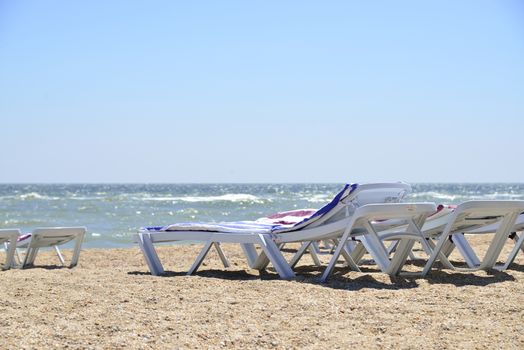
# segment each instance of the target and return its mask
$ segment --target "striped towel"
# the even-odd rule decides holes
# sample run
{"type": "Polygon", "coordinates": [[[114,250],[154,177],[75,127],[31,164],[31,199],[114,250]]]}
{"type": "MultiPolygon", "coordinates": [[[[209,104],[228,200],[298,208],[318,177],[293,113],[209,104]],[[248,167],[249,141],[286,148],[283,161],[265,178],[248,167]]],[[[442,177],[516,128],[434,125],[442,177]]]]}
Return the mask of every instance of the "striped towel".
{"type": "Polygon", "coordinates": [[[26,240],[32,236],[32,235],[33,234],[30,233],[22,235],[17,238],[17,242],[21,242],[26,240]]]}
{"type": "Polygon", "coordinates": [[[305,219],[310,217],[317,212],[317,209],[299,209],[296,210],[280,212],[264,217],[257,219],[256,222],[261,223],[279,225],[294,225],[304,220],[305,219]]]}
{"type": "Polygon", "coordinates": [[[213,232],[236,233],[271,233],[275,227],[280,225],[265,224],[252,221],[240,221],[236,222],[208,223],[198,223],[192,222],[171,224],[163,227],[148,227],[147,231],[198,231],[213,232]]]}

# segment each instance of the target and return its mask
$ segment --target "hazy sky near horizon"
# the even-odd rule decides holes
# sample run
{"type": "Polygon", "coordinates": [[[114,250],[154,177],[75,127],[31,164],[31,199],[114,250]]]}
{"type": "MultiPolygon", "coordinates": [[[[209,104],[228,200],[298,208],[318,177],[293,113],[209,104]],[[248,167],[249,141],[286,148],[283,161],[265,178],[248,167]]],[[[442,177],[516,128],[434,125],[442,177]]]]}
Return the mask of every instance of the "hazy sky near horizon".
{"type": "Polygon", "coordinates": [[[0,1],[0,182],[360,182],[383,181],[432,182],[524,182],[524,3],[518,0],[498,1],[132,1],[0,1]]]}

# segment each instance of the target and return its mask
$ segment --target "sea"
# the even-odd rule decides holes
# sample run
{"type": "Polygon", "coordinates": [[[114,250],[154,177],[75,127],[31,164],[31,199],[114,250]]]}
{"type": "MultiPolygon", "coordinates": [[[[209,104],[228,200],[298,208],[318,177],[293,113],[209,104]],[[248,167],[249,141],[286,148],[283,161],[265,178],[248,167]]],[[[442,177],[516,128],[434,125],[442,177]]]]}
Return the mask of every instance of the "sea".
{"type": "MultiPolygon", "coordinates": [[[[342,188],[343,184],[0,184],[0,228],[20,228],[24,233],[38,227],[59,226],[85,226],[89,230],[83,248],[116,248],[133,246],[132,237],[141,226],[161,226],[179,222],[210,222],[252,220],[281,211],[303,208],[318,208],[327,203],[342,188]]],[[[420,183],[412,185],[413,190],[405,201],[430,201],[438,203],[456,204],[467,200],[484,199],[524,200],[524,183],[420,183]]]]}

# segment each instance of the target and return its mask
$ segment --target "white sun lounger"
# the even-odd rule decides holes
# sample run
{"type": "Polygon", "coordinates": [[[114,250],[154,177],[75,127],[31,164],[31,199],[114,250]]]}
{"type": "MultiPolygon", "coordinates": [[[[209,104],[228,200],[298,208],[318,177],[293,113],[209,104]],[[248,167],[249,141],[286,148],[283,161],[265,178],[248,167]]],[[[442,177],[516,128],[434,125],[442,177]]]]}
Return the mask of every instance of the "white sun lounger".
{"type": "Polygon", "coordinates": [[[0,229],[0,244],[4,245],[6,256],[6,260],[2,268],[3,270],[8,269],[14,265],[14,257],[16,249],[16,243],[18,238],[20,234],[20,230],[16,229],[0,229]]]}
{"type": "MultiPolygon", "coordinates": [[[[370,204],[359,207],[351,218],[351,222],[339,240],[337,246],[329,263],[321,277],[321,282],[325,282],[332,272],[339,257],[343,253],[346,248],[346,243],[353,237],[366,237],[362,241],[367,250],[379,267],[382,272],[391,275],[397,274],[404,264],[414,242],[411,237],[414,235],[418,236],[422,234],[420,229],[429,215],[435,211],[436,207],[435,203],[397,203],[395,204],[370,204]],[[377,233],[374,223],[389,219],[397,221],[407,222],[408,226],[402,226],[397,228],[397,234],[400,240],[399,248],[394,254],[392,258],[377,233]]],[[[354,260],[350,256],[348,263],[351,268],[357,271],[360,271],[354,260]]]]}
{"type": "MultiPolygon", "coordinates": [[[[369,201],[376,197],[378,188],[380,188],[380,201],[385,202],[383,187],[394,188],[393,192],[387,191],[386,195],[392,202],[396,196],[404,196],[405,192],[410,191],[410,185],[402,183],[395,183],[393,184],[382,184],[346,185],[343,191],[338,194],[332,202],[320,209],[312,215],[291,226],[297,228],[306,225],[305,220],[309,226],[314,222],[318,224],[331,217],[332,213],[325,213],[338,205],[337,212],[341,205],[338,201],[341,197],[351,199],[355,199],[359,193],[366,192],[369,201]]],[[[226,226],[218,224],[206,224],[190,223],[179,225],[175,229],[179,231],[189,230],[194,233],[196,231],[202,231],[206,232],[213,231],[217,232],[224,231],[230,233],[234,232],[239,233],[253,234],[259,231],[265,232],[277,225],[272,225],[265,221],[257,221],[255,222],[225,223],[226,226]],[[236,228],[231,226],[236,224],[236,228]]],[[[248,261],[249,267],[261,270],[265,268],[269,262],[265,254],[259,258],[255,248],[255,244],[251,242],[240,242],[248,261]]],[[[142,228],[134,239],[140,246],[152,273],[157,274],[151,266],[162,266],[159,262],[150,261],[148,257],[154,257],[152,253],[148,254],[149,248],[142,246],[141,239],[143,236],[159,230],[166,231],[165,228],[158,227],[154,228],[142,228]]],[[[205,257],[212,245],[216,248],[225,267],[230,266],[220,247],[220,242],[215,242],[211,244],[208,242],[199,256],[205,257]]],[[[177,237],[183,237],[177,234],[156,234],[153,238],[153,242],[169,242],[178,241],[177,237]]],[[[189,271],[189,274],[193,273],[200,265],[195,263],[189,271]]],[[[185,238],[181,240],[193,240],[190,238],[185,238]]],[[[352,204],[352,211],[355,204],[355,200],[352,204]]],[[[193,234],[190,234],[191,237],[197,237],[193,234]]]]}
{"type": "MultiPolygon", "coordinates": [[[[427,219],[421,231],[425,239],[414,236],[413,238],[419,241],[427,254],[431,255],[435,247],[433,240],[438,238],[448,229],[448,239],[444,240],[442,249],[434,259],[438,259],[446,268],[454,269],[455,267],[447,259],[456,247],[470,270],[494,268],[501,270],[508,268],[520,250],[524,251],[524,238],[519,236],[515,233],[524,229],[524,214],[520,215],[506,233],[506,239],[500,238],[502,234],[497,234],[494,240],[503,239],[498,243],[494,243],[493,250],[487,253],[482,263],[464,235],[476,234],[496,233],[498,229],[504,230],[501,225],[505,216],[517,213],[522,202],[516,201],[469,201],[458,206],[439,206],[439,210],[427,219]],[[503,247],[495,244],[503,244],[509,236],[516,244],[503,265],[495,266],[491,259],[497,259],[503,247]]],[[[397,248],[398,235],[392,230],[386,229],[378,233],[382,241],[395,241],[390,252],[397,248]]],[[[366,252],[364,244],[358,244],[351,254],[352,258],[358,263],[366,252]]]]}
{"type": "MultiPolygon", "coordinates": [[[[469,201],[461,204],[449,214],[440,216],[435,220],[428,220],[423,227],[421,236],[412,238],[421,242],[424,249],[428,254],[429,258],[421,274],[425,276],[438,259],[447,268],[465,271],[495,269],[502,270],[507,268],[513,261],[523,243],[522,236],[518,241],[503,265],[496,265],[504,245],[515,226],[516,221],[519,215],[524,209],[524,201],[510,201],[487,200],[483,201],[469,201]],[[479,259],[464,235],[472,234],[491,233],[495,233],[483,259],[479,259]],[[455,268],[447,258],[456,247],[467,263],[468,268],[455,268]],[[436,246],[433,242],[433,238],[437,240],[436,246]]],[[[379,234],[382,240],[398,239],[394,232],[383,231],[379,234]]]]}
{"type": "MultiPolygon", "coordinates": [[[[511,263],[518,252],[519,246],[516,245],[515,248],[503,265],[497,266],[497,260],[516,222],[517,218],[524,210],[524,201],[470,201],[461,204],[454,210],[444,230],[439,236],[437,244],[433,250],[422,272],[423,276],[427,274],[445,247],[451,241],[447,238],[453,234],[452,238],[456,241],[460,233],[472,233],[475,228],[471,227],[471,223],[478,222],[478,228],[498,222],[495,234],[482,261],[478,261],[474,267],[460,270],[470,270],[505,269],[511,263]]],[[[459,247],[456,242],[455,246],[459,247]]]]}
{"type": "Polygon", "coordinates": [[[76,239],[73,251],[73,255],[70,262],[69,267],[73,267],[77,265],[79,258],[81,247],[86,231],[86,227],[54,227],[52,228],[41,228],[35,229],[32,233],[20,237],[16,246],[18,248],[26,248],[23,262],[21,262],[21,268],[27,267],[33,265],[37,254],[40,248],[49,247],[53,247],[60,261],[61,265],[65,266],[65,260],[58,247],[59,246],[76,239]]]}
{"type": "MultiPolygon", "coordinates": [[[[435,205],[431,203],[415,204],[386,204],[360,207],[355,209],[355,201],[345,201],[353,191],[358,191],[361,186],[355,184],[351,186],[347,185],[335,198],[331,203],[321,209],[311,217],[298,224],[288,227],[253,223],[197,224],[178,224],[152,229],[144,228],[139,231],[136,237],[152,275],[158,275],[165,272],[154,247],[154,243],[180,241],[185,240],[206,242],[204,247],[191,268],[189,274],[193,273],[199,266],[207,254],[212,245],[217,242],[238,243],[242,245],[250,262],[250,267],[263,270],[270,261],[281,278],[294,278],[294,273],[285,260],[278,248],[281,244],[293,242],[314,241],[341,237],[347,231],[359,230],[360,234],[366,234],[366,227],[358,227],[369,216],[374,218],[380,214],[387,218],[396,217],[413,219],[426,216],[435,210],[435,205]],[[250,249],[255,243],[261,246],[262,252],[258,255],[250,249]]],[[[377,195],[382,197],[383,193],[377,192],[373,186],[369,186],[370,193],[368,198],[377,195]]],[[[377,247],[379,254],[383,248],[379,239],[378,242],[381,248],[377,247]]],[[[392,192],[392,201],[397,201],[392,192]]],[[[398,188],[394,193],[398,194],[398,188]]],[[[353,268],[359,268],[353,264],[353,268]]]]}
{"type": "MultiPolygon", "coordinates": [[[[361,206],[368,204],[391,203],[399,203],[405,196],[411,192],[411,185],[404,183],[373,183],[371,184],[365,184],[361,185],[346,198],[345,202],[352,204],[347,206],[353,210],[361,206]]],[[[316,266],[321,266],[317,253],[319,251],[317,242],[305,241],[301,246],[290,262],[290,266],[294,267],[305,253],[308,249],[316,266]]],[[[344,248],[341,253],[346,260],[350,263],[353,261],[349,258],[349,250],[344,248]]],[[[330,240],[333,244],[331,249],[333,252],[338,244],[337,237],[330,240]]],[[[391,222],[394,220],[388,220],[387,228],[398,226],[398,224],[391,222]]],[[[349,210],[346,215],[350,214],[349,210]]],[[[317,225],[323,222],[318,222],[317,225]]],[[[386,225],[381,228],[384,229],[386,225]]]]}

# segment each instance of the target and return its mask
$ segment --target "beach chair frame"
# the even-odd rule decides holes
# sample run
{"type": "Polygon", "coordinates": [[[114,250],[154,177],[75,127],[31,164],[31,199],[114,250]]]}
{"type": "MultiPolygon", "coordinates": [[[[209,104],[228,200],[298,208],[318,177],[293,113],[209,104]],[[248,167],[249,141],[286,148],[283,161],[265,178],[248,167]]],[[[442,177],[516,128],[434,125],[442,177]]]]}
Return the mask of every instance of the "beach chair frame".
{"type": "MultiPolygon", "coordinates": [[[[399,203],[407,194],[411,192],[411,185],[400,182],[398,183],[375,183],[359,185],[356,190],[351,193],[342,201],[346,206],[346,216],[350,215],[349,207],[354,209],[367,204],[392,203],[399,203]]],[[[321,266],[318,256],[319,251],[317,242],[305,241],[297,251],[290,262],[290,266],[294,267],[308,250],[316,266],[321,266]]],[[[341,254],[344,258],[349,266],[355,270],[354,261],[350,256],[353,246],[352,242],[347,242],[342,249],[341,254]]],[[[323,241],[334,243],[333,244],[329,253],[333,253],[338,244],[338,240],[335,238],[323,241]]],[[[323,221],[315,222],[314,225],[319,225],[330,219],[327,216],[323,221]]],[[[387,227],[392,227],[399,226],[399,224],[392,224],[387,227]]]]}
{"type": "MultiPolygon", "coordinates": [[[[382,272],[391,275],[396,275],[404,265],[414,243],[412,237],[421,235],[420,229],[429,215],[435,211],[436,207],[435,203],[398,203],[396,204],[371,204],[365,205],[357,209],[348,226],[340,239],[327,267],[320,278],[321,282],[326,282],[330,275],[331,275],[339,257],[346,249],[346,245],[352,237],[360,237],[367,250],[379,267],[382,272]],[[399,229],[395,234],[400,240],[399,245],[401,248],[396,251],[390,260],[390,253],[381,240],[374,226],[374,221],[392,219],[408,222],[408,225],[399,229]]],[[[349,253],[345,260],[351,262],[347,264],[355,270],[359,271],[358,266],[349,253]]]]}
{"type": "Polygon", "coordinates": [[[17,248],[25,248],[24,257],[20,265],[21,268],[33,266],[37,255],[40,248],[49,247],[53,247],[57,255],[61,265],[65,267],[65,260],[58,247],[59,246],[71,241],[75,239],[75,244],[73,250],[73,254],[69,266],[70,268],[75,267],[78,263],[82,243],[86,234],[86,227],[53,227],[51,228],[38,228],[32,231],[32,232],[28,238],[17,243],[17,248]]]}
{"type": "MultiPolygon", "coordinates": [[[[226,267],[225,257],[219,245],[214,243],[226,242],[240,244],[247,259],[250,268],[262,270],[271,262],[282,278],[292,278],[294,274],[280,252],[276,253],[274,249],[279,250],[285,242],[281,242],[277,245],[274,244],[272,236],[249,233],[233,233],[201,231],[150,231],[147,227],[139,230],[135,238],[143,254],[151,273],[156,276],[165,272],[154,247],[154,243],[160,243],[180,241],[204,241],[204,246],[187,274],[191,274],[195,272],[213,245],[216,247],[223,262],[226,267]],[[255,245],[260,245],[262,249],[261,255],[257,253],[255,245]]],[[[362,203],[385,202],[396,202],[412,189],[409,184],[398,182],[400,183],[383,183],[346,185],[345,190],[337,195],[341,198],[329,211],[312,220],[299,224],[294,228],[299,229],[305,226],[312,228],[322,225],[343,210],[347,217],[354,209],[362,203]]],[[[278,237],[286,237],[286,233],[279,233],[278,237]]],[[[338,234],[340,236],[345,228],[342,228],[338,234]]],[[[317,230],[312,236],[318,235],[317,230]]],[[[290,242],[297,242],[293,238],[290,242]]]]}
{"type": "MultiPolygon", "coordinates": [[[[285,243],[323,240],[343,237],[346,232],[353,232],[358,229],[358,234],[362,235],[373,232],[366,229],[365,223],[373,220],[377,217],[403,219],[408,219],[418,223],[436,210],[435,203],[370,204],[357,208],[351,216],[346,216],[332,222],[323,220],[323,224],[316,222],[314,227],[306,226],[297,229],[283,232],[261,233],[234,233],[199,231],[152,231],[142,228],[138,233],[136,238],[150,271],[154,275],[160,275],[164,273],[164,269],[153,244],[155,243],[179,241],[202,241],[206,243],[187,274],[193,274],[200,265],[214,243],[239,243],[243,248],[251,268],[264,270],[270,262],[280,277],[284,279],[290,279],[295,277],[293,270],[284,258],[279,249],[285,243]],[[257,255],[255,245],[260,245],[262,251],[257,255]]],[[[377,260],[386,252],[379,239],[375,250],[383,254],[377,253],[377,260]]],[[[337,206],[335,211],[345,209],[337,206]]],[[[349,201],[344,206],[353,205],[349,201]]],[[[352,267],[359,269],[354,263],[352,267]]],[[[327,217],[332,217],[331,213],[327,217]]],[[[384,261],[384,266],[388,265],[384,261]]]]}
{"type": "Polygon", "coordinates": [[[493,269],[502,270],[507,268],[511,264],[522,245],[522,240],[524,236],[518,240],[504,264],[500,265],[496,265],[498,259],[504,246],[514,227],[517,219],[524,210],[524,201],[502,201],[493,200],[489,201],[470,201],[462,203],[453,211],[443,232],[439,235],[436,246],[433,248],[422,272],[423,277],[427,275],[444,249],[448,255],[450,252],[449,237],[451,236],[454,246],[458,247],[462,255],[467,257],[469,261],[468,268],[455,268],[456,270],[465,271],[486,270],[493,269]],[[479,259],[471,247],[464,238],[464,234],[480,234],[474,230],[494,223],[493,220],[498,222],[494,235],[482,260],[479,259]],[[465,229],[465,226],[474,226],[465,229]]]}
{"type": "MultiPolygon", "coordinates": [[[[466,270],[477,270],[481,265],[483,269],[495,268],[501,270],[507,269],[514,260],[519,251],[524,251],[524,238],[517,235],[515,231],[521,231],[524,227],[524,215],[518,216],[518,220],[510,230],[507,237],[513,240],[514,246],[503,265],[489,264],[485,267],[466,238],[470,234],[477,234],[496,233],[501,224],[501,217],[509,213],[504,213],[506,207],[516,207],[513,211],[518,212],[520,206],[519,201],[476,201],[467,201],[451,211],[432,220],[428,219],[422,228],[422,236],[413,234],[412,239],[419,241],[428,257],[432,255],[442,234],[448,228],[448,239],[443,239],[439,251],[433,258],[441,263],[445,269],[456,269],[448,258],[456,247],[468,267],[466,270]],[[502,210],[504,215],[499,215],[502,210]]],[[[390,247],[390,253],[398,248],[398,236],[394,230],[389,229],[378,232],[381,241],[394,241],[390,247]]],[[[355,262],[359,263],[367,251],[365,245],[365,238],[359,238],[357,244],[350,254],[355,262]]],[[[488,254],[498,256],[503,246],[494,247],[488,254]]],[[[415,261],[414,255],[410,251],[409,256],[415,261]]],[[[506,237],[500,244],[505,243],[506,237]]],[[[418,273],[409,273],[415,275],[418,273]]]]}
{"type": "Polygon", "coordinates": [[[14,262],[16,249],[16,244],[17,240],[21,233],[19,229],[0,229],[0,244],[3,244],[5,249],[6,257],[5,263],[3,265],[1,269],[6,270],[14,266],[14,262]]]}

